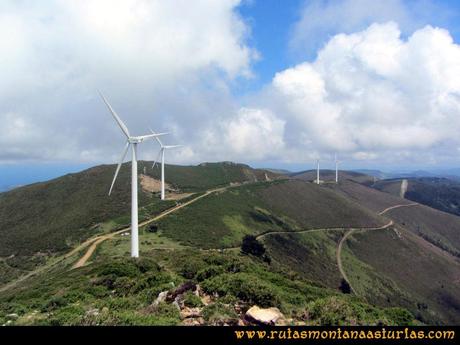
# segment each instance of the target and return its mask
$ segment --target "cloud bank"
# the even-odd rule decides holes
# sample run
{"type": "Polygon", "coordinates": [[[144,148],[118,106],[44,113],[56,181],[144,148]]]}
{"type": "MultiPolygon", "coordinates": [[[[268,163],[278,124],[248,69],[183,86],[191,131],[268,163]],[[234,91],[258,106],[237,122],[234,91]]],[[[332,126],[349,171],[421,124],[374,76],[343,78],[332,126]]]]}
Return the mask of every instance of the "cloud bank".
{"type": "MultiPolygon", "coordinates": [[[[330,37],[313,58],[281,71],[258,93],[241,99],[232,95],[232,87],[243,79],[252,77],[252,67],[259,54],[249,45],[251,29],[236,12],[240,2],[235,0],[159,1],[136,0],[114,1],[102,0],[73,2],[56,0],[39,5],[32,1],[2,1],[0,8],[0,162],[45,161],[115,162],[123,145],[123,136],[95,92],[101,88],[134,135],[146,133],[150,125],[157,130],[171,130],[174,134],[168,139],[168,144],[186,144],[183,149],[172,152],[168,157],[172,162],[185,163],[219,160],[298,163],[339,153],[340,160],[428,163],[437,164],[455,161],[460,147],[460,49],[447,30],[429,25],[409,32],[409,24],[399,25],[392,21],[370,24],[356,31],[351,24],[340,33],[330,37]]],[[[153,143],[142,145],[140,159],[154,159],[157,149],[153,143]]],[[[306,37],[316,30],[298,24],[296,28],[297,45],[305,44],[299,36],[303,29],[306,37]]],[[[381,20],[396,16],[396,12],[382,10],[381,20]]],[[[398,8],[399,1],[393,0],[386,3],[398,8]]],[[[346,0],[344,5],[365,0],[346,0]]]]}
{"type": "Polygon", "coordinates": [[[460,128],[460,78],[460,46],[454,43],[448,31],[428,26],[416,31],[405,40],[401,38],[401,33],[396,23],[390,22],[383,24],[373,24],[363,31],[351,34],[339,34],[330,39],[314,61],[303,63],[277,73],[265,94],[276,114],[286,122],[285,139],[290,141],[290,147],[308,147],[311,154],[339,152],[355,159],[383,158],[389,155],[392,159],[416,154],[426,160],[426,150],[431,150],[432,155],[451,153],[454,158],[460,143],[458,135],[460,128]]]}
{"type": "Polygon", "coordinates": [[[201,133],[184,130],[192,127],[201,128],[232,110],[229,86],[235,79],[251,77],[251,64],[258,54],[245,43],[250,29],[235,11],[240,0],[199,0],[191,2],[186,0],[156,1],[148,0],[91,0],[71,1],[59,0],[43,2],[5,0],[0,5],[0,121],[5,125],[0,128],[0,160],[31,159],[57,160],[62,159],[87,160],[100,160],[109,155],[115,157],[122,144],[120,134],[97,95],[96,89],[101,89],[134,133],[143,134],[152,126],[158,130],[180,127],[183,139],[192,141],[201,133]]]}

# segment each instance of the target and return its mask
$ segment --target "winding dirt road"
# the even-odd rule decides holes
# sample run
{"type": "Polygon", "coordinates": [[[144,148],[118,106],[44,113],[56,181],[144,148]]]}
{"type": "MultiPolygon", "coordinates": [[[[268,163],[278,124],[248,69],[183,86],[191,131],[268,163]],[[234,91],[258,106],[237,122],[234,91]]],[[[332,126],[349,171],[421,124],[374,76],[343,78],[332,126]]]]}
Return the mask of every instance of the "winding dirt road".
{"type": "Polygon", "coordinates": [[[388,228],[395,224],[394,223],[391,219],[391,221],[385,225],[380,227],[370,228],[357,228],[351,229],[347,232],[345,234],[340,241],[338,245],[336,253],[336,257],[338,268],[344,280],[349,284],[351,291],[355,294],[356,294],[355,290],[351,284],[349,280],[343,267],[342,258],[341,253],[342,255],[342,249],[343,245],[349,237],[353,234],[358,231],[366,231],[383,230],[388,228]]]}
{"type": "MultiPolygon", "coordinates": [[[[83,256],[73,265],[72,269],[78,268],[84,266],[89,259],[95,251],[98,245],[104,241],[112,238],[117,235],[130,230],[132,227],[128,227],[109,234],[97,236],[89,241],[91,245],[83,256]]],[[[195,198],[167,210],[155,217],[147,220],[143,222],[139,223],[139,227],[142,227],[160,219],[174,212],[195,202],[200,199],[205,197],[213,193],[225,190],[231,186],[229,186],[220,188],[207,191],[203,194],[195,198]]],[[[73,252],[75,253],[75,249],[73,252]]]]}
{"type": "Polygon", "coordinates": [[[401,204],[389,207],[382,211],[378,213],[378,215],[382,215],[386,213],[391,210],[398,208],[404,207],[419,206],[420,204],[413,202],[415,203],[405,204],[401,204]]]}

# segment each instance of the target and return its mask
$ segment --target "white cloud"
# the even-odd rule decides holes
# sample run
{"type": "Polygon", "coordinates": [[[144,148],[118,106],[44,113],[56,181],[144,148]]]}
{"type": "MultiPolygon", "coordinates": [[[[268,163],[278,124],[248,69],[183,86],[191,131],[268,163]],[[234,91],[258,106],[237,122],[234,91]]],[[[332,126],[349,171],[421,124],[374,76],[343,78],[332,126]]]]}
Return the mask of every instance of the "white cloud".
{"type": "MultiPolygon", "coordinates": [[[[42,156],[29,151],[33,138],[19,133],[14,139],[14,149],[24,153],[19,159],[59,160],[63,158],[75,160],[105,160],[107,156],[118,157],[122,136],[102,103],[97,97],[96,88],[102,90],[133,132],[141,134],[151,125],[160,130],[179,125],[183,129],[195,129],[183,131],[182,141],[192,141],[201,133],[200,123],[228,115],[227,105],[233,102],[228,86],[235,78],[251,76],[251,63],[258,53],[245,43],[250,31],[236,10],[240,0],[197,0],[192,2],[185,0],[90,0],[72,1],[60,0],[44,2],[7,0],[0,3],[0,118],[15,122],[20,120],[39,129],[33,139],[35,147],[42,147],[42,156]],[[8,114],[20,114],[13,121],[8,114]]],[[[0,156],[12,157],[12,145],[7,145],[0,139],[0,156]]],[[[7,132],[8,126],[1,126],[0,138],[13,134],[7,132]]],[[[143,158],[150,158],[155,154],[153,149],[145,149],[143,158]]]]}
{"type": "Polygon", "coordinates": [[[225,138],[225,144],[231,148],[229,151],[239,157],[245,157],[246,160],[253,160],[264,159],[278,156],[284,147],[284,143],[283,139],[285,122],[277,118],[268,110],[241,108],[238,112],[235,118],[231,119],[228,123],[222,125],[225,138]]]}
{"type": "Polygon", "coordinates": [[[460,46],[454,43],[448,31],[428,26],[416,31],[406,40],[402,39],[397,24],[391,22],[384,24],[374,24],[363,31],[351,34],[340,34],[333,37],[319,52],[316,60],[303,63],[278,73],[274,78],[268,92],[273,101],[272,105],[277,114],[283,114],[292,148],[303,147],[325,153],[339,151],[355,159],[389,156],[396,157],[395,151],[418,152],[429,150],[436,157],[436,150],[448,150],[453,140],[458,144],[460,140],[457,134],[460,130],[460,72],[460,46]]]}
{"type": "MultiPolygon", "coordinates": [[[[170,151],[168,162],[191,163],[214,160],[299,162],[339,151],[341,159],[410,159],[426,162],[452,159],[460,142],[458,135],[460,128],[460,49],[446,30],[427,26],[401,36],[400,26],[393,22],[371,25],[360,31],[352,25],[343,28],[342,33],[330,37],[312,62],[306,61],[276,74],[271,84],[254,97],[246,96],[244,105],[232,95],[231,86],[240,78],[251,77],[251,64],[258,54],[246,43],[251,31],[236,12],[239,0],[158,1],[134,0],[116,1],[100,0],[71,2],[60,0],[40,4],[30,1],[2,1],[0,5],[0,155],[0,162],[26,160],[59,160],[115,162],[123,145],[123,136],[95,92],[98,87],[103,91],[134,134],[145,133],[150,125],[157,130],[171,130],[175,134],[165,139],[168,144],[185,144],[184,149],[170,151]]],[[[400,1],[391,0],[382,11],[382,20],[388,17],[405,18],[397,15],[400,1]]],[[[158,149],[151,143],[141,146],[140,159],[154,159],[158,149]]],[[[338,21],[341,7],[335,7],[328,18],[338,21]]],[[[357,13],[356,23],[362,24],[362,18],[374,21],[375,17],[357,13]]],[[[344,4],[364,4],[363,0],[346,0],[344,4]]],[[[296,44],[309,46],[299,38],[296,44]]]]}
{"type": "Polygon", "coordinates": [[[292,50],[304,54],[317,51],[333,36],[340,33],[348,34],[362,30],[374,23],[384,23],[390,21],[396,22],[406,35],[430,23],[440,24],[447,22],[452,16],[451,12],[441,3],[430,0],[413,0],[409,2],[402,0],[387,0],[383,1],[367,0],[343,0],[339,1],[317,0],[305,0],[300,14],[300,18],[293,27],[291,39],[289,43],[292,50]]]}

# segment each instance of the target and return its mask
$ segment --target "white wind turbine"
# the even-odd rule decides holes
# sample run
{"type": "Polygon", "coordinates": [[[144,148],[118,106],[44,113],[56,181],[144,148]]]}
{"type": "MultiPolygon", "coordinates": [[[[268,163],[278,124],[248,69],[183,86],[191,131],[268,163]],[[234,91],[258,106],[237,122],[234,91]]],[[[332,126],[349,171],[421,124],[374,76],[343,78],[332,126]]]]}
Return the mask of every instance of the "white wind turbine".
{"type": "MultiPolygon", "coordinates": [[[[169,149],[180,147],[183,145],[164,145],[158,137],[155,137],[158,142],[160,145],[160,150],[153,164],[152,168],[154,168],[160,157],[161,155],[161,200],[165,200],[165,178],[164,169],[165,151],[169,149]]],[[[153,130],[150,129],[151,133],[154,134],[153,130]]]]}
{"type": "Polygon", "coordinates": [[[317,161],[317,177],[316,182],[319,186],[320,182],[320,165],[319,161],[320,162],[318,158],[317,161]]]}
{"type": "Polygon", "coordinates": [[[101,97],[121,129],[126,136],[127,140],[114,176],[109,192],[109,196],[110,196],[118,174],[130,146],[132,147],[132,161],[131,165],[132,169],[131,178],[132,178],[131,187],[132,194],[131,205],[131,257],[135,258],[139,257],[138,228],[138,185],[137,152],[137,145],[147,139],[157,137],[166,133],[143,135],[145,136],[131,136],[127,127],[116,113],[103,95],[99,92],[101,97]]]}
{"type": "Polygon", "coordinates": [[[337,159],[337,155],[335,152],[335,182],[338,183],[338,166],[340,162],[337,159]]]}

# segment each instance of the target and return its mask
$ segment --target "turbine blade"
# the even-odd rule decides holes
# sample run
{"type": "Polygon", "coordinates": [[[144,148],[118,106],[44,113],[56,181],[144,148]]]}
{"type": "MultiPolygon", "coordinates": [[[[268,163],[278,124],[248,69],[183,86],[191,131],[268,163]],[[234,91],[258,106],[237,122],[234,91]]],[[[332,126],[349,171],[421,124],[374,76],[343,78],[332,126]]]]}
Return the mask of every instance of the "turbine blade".
{"type": "Polygon", "coordinates": [[[170,133],[157,133],[155,134],[146,135],[142,136],[141,136],[136,137],[143,140],[145,139],[154,138],[158,138],[156,137],[161,136],[169,134],[170,133]]]}
{"type": "Polygon", "coordinates": [[[162,147],[159,151],[157,156],[152,166],[152,170],[153,169],[158,161],[159,161],[161,153],[163,149],[162,147]]]}
{"type": "Polygon", "coordinates": [[[168,145],[166,146],[162,146],[166,149],[169,149],[181,147],[184,145],[168,145]]]}
{"type": "Polygon", "coordinates": [[[122,153],[122,155],[116,170],[108,195],[110,196],[114,185],[118,175],[119,171],[128,151],[130,144],[131,143],[127,142],[124,149],[122,153]]]}
{"type": "Polygon", "coordinates": [[[113,109],[106,99],[103,94],[99,91],[99,93],[104,102],[110,111],[114,118],[125,135],[129,138],[130,136],[129,130],[120,118],[113,109]]]}
{"type": "MultiPolygon", "coordinates": [[[[154,138],[157,140],[161,147],[163,147],[163,145],[159,137],[158,136],[154,138]]],[[[151,129],[150,127],[150,132],[153,134],[157,134],[151,129]]]]}

